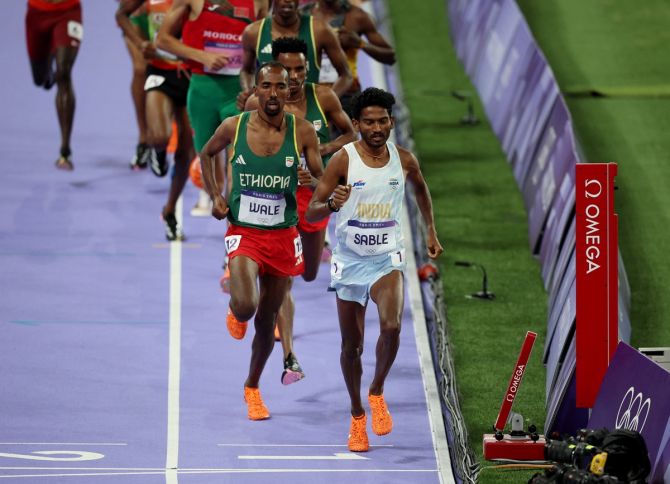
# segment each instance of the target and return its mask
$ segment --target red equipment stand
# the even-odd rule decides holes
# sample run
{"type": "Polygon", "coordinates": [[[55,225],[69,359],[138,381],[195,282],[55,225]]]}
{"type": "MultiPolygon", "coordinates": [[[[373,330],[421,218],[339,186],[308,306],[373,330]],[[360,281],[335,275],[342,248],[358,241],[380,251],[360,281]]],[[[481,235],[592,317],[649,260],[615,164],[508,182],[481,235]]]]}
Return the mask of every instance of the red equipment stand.
{"type": "Polygon", "coordinates": [[[508,434],[504,435],[502,440],[497,440],[496,434],[484,434],[483,442],[484,458],[487,460],[503,460],[526,461],[542,461],[546,460],[544,452],[546,443],[544,436],[539,436],[538,441],[533,441],[529,436],[519,437],[513,437],[508,434]]]}
{"type": "Polygon", "coordinates": [[[502,403],[494,428],[495,434],[485,434],[483,438],[483,446],[484,458],[488,460],[544,460],[545,439],[536,433],[534,428],[529,428],[529,432],[523,431],[523,418],[520,414],[511,412],[512,406],[521,385],[522,379],[525,373],[529,357],[536,338],[537,334],[529,331],[526,335],[504,396],[502,403]],[[503,434],[504,427],[509,420],[513,426],[510,434],[503,434]]]}

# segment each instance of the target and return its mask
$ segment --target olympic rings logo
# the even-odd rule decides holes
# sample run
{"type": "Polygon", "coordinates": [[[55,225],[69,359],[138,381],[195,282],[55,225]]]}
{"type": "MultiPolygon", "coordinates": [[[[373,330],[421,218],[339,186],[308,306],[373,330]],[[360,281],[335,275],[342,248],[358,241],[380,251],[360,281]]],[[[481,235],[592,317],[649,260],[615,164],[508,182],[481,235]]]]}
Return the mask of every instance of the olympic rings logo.
{"type": "Polygon", "coordinates": [[[615,423],[615,428],[637,431],[641,432],[645,426],[651,407],[651,398],[644,399],[642,392],[635,393],[634,387],[630,387],[624,396],[618,410],[615,423]]]}

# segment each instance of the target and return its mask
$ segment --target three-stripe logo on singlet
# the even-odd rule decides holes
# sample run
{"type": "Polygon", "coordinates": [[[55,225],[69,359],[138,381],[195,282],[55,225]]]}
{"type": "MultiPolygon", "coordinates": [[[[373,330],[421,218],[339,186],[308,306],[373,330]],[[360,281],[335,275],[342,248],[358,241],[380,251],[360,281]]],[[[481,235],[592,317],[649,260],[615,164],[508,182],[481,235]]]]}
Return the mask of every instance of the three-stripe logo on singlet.
{"type": "Polygon", "coordinates": [[[246,165],[246,163],[244,160],[243,156],[240,154],[235,160],[234,162],[235,164],[246,165]]]}

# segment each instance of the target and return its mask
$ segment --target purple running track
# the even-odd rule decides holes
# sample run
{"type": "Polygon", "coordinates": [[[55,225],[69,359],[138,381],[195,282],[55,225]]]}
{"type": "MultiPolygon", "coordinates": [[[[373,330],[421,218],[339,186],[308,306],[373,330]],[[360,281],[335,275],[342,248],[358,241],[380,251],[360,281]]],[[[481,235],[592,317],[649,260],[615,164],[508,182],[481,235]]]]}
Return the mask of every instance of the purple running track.
{"type": "MultiPolygon", "coordinates": [[[[306,373],[305,380],[287,387],[281,385],[282,353],[278,343],[260,382],[272,419],[253,423],[247,419],[241,390],[248,366],[252,328],[241,343],[228,336],[224,321],[228,298],[217,288],[223,251],[223,224],[211,218],[194,218],[187,214],[198,194],[190,184],[184,194],[184,227],[188,241],[171,246],[165,242],[159,212],[167,194],[168,180],[127,168],[137,137],[129,90],[131,64],[113,17],[116,1],[83,0],[85,36],[73,74],[77,100],[72,148],[75,172],[63,174],[54,168],[59,142],[53,90],[49,92],[33,87],[24,42],[25,2],[7,2],[0,31],[1,57],[5,69],[0,133],[3,170],[0,215],[0,478],[23,483],[40,482],[188,483],[245,482],[335,483],[355,479],[359,482],[440,483],[409,301],[404,315],[401,348],[384,390],[395,424],[392,434],[380,438],[370,432],[371,452],[351,455],[346,448],[349,419],[348,398],[339,367],[340,339],[333,293],[327,293],[328,265],[322,265],[318,279],[308,284],[296,279],[295,350],[306,373]],[[173,372],[172,395],[168,391],[170,365],[173,372]],[[179,471],[165,471],[173,464],[179,471]]],[[[364,358],[363,393],[374,372],[374,347],[378,333],[375,306],[371,304],[364,358]]]]}

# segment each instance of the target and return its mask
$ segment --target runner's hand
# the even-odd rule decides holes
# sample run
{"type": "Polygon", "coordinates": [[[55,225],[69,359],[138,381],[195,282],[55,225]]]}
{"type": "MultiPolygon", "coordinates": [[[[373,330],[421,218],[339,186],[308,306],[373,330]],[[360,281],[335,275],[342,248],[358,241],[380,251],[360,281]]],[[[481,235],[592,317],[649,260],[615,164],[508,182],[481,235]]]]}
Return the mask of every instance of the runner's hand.
{"type": "Polygon", "coordinates": [[[245,105],[247,100],[251,95],[253,93],[253,89],[249,89],[245,91],[244,90],[239,93],[237,97],[237,101],[236,102],[238,110],[243,111],[244,111],[245,105]]]}
{"type": "Polygon", "coordinates": [[[338,36],[341,46],[344,50],[349,49],[356,48],[360,48],[362,39],[356,32],[347,29],[342,26],[338,31],[338,36]]]}
{"type": "Polygon", "coordinates": [[[218,220],[226,219],[229,209],[226,199],[220,195],[213,200],[212,215],[214,217],[218,220]]]}
{"type": "Polygon", "coordinates": [[[311,186],[312,182],[312,178],[311,173],[307,170],[304,169],[300,166],[298,166],[298,179],[299,185],[304,186],[311,186]]]}
{"type": "Polygon", "coordinates": [[[436,259],[444,250],[439,241],[436,233],[434,228],[428,230],[427,239],[426,243],[428,256],[432,259],[436,259]]]}
{"type": "Polygon", "coordinates": [[[156,47],[151,41],[145,40],[140,44],[140,49],[145,59],[148,60],[154,59],[156,56],[156,47]]]}
{"type": "Polygon", "coordinates": [[[229,62],[229,57],[224,55],[208,52],[202,51],[202,64],[208,69],[212,71],[217,71],[221,69],[226,66],[229,62]]]}
{"type": "Polygon", "coordinates": [[[333,192],[332,197],[332,204],[336,209],[340,209],[348,199],[350,195],[351,189],[351,185],[338,185],[333,192]]]}

